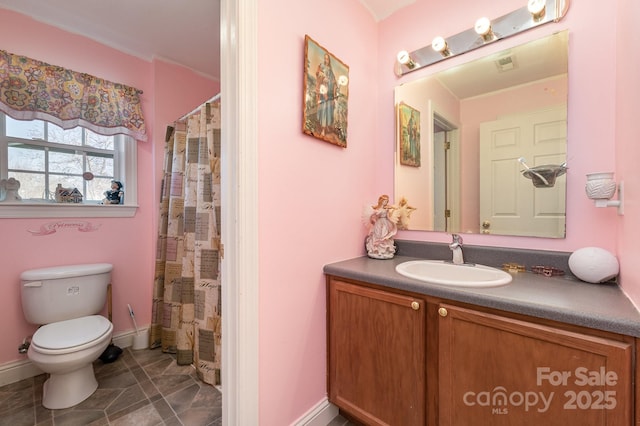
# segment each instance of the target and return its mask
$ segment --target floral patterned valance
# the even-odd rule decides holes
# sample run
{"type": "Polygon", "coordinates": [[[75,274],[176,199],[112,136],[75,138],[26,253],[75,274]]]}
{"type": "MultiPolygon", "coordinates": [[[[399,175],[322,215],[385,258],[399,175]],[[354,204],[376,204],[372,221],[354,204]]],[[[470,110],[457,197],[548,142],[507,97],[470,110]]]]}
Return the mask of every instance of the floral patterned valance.
{"type": "Polygon", "coordinates": [[[145,125],[139,96],[142,92],[132,87],[108,81],[88,74],[77,72],[0,50],[0,110],[15,119],[22,120],[40,119],[51,122],[65,129],[83,126],[98,134],[106,135],[125,134],[139,140],[147,140],[145,125]]]}

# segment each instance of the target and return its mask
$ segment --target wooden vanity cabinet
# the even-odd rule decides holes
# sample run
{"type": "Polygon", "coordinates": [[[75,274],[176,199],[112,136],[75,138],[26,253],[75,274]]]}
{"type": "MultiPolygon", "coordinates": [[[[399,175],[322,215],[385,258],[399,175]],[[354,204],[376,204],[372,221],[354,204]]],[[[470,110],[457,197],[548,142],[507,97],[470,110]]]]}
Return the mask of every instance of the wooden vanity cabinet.
{"type": "Polygon", "coordinates": [[[602,336],[567,330],[443,303],[438,305],[439,320],[438,325],[438,367],[439,373],[438,400],[439,426],[468,425],[472,418],[474,424],[492,426],[521,424],[568,425],[631,425],[633,421],[632,383],[633,371],[634,339],[616,335],[602,336]]]}
{"type": "Polygon", "coordinates": [[[329,400],[344,410],[355,419],[367,425],[425,425],[426,374],[425,339],[425,300],[419,297],[412,297],[378,289],[368,288],[338,279],[330,279],[328,286],[328,386],[329,400]]]}
{"type": "Polygon", "coordinates": [[[634,395],[634,380],[640,380],[633,363],[640,346],[636,338],[457,303],[328,276],[328,384],[329,400],[340,408],[343,413],[366,425],[431,425],[435,426],[530,425],[640,425],[640,418],[635,420],[634,405],[640,404],[640,397],[634,395]]]}

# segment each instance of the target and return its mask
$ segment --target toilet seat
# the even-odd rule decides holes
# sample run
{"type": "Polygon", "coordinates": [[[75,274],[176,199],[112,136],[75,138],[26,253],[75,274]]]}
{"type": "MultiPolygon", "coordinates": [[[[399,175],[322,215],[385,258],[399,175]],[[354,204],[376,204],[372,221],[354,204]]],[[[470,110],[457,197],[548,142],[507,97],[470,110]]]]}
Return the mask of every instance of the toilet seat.
{"type": "Polygon", "coordinates": [[[39,328],[34,334],[32,338],[31,345],[35,351],[45,354],[63,354],[78,351],[91,346],[98,340],[102,340],[105,335],[110,335],[113,329],[112,323],[104,317],[99,315],[93,315],[62,321],[45,325],[39,328]]]}

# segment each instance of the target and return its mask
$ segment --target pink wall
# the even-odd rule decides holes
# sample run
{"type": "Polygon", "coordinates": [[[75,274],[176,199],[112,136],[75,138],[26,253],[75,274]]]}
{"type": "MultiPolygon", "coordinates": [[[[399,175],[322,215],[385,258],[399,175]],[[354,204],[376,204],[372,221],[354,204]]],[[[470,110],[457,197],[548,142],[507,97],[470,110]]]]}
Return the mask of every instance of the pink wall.
{"type": "Polygon", "coordinates": [[[108,262],[114,264],[113,281],[113,320],[116,333],[133,329],[126,307],[127,302],[134,307],[139,326],[147,326],[150,320],[155,249],[156,215],[160,172],[156,170],[163,165],[155,159],[162,156],[164,127],[176,118],[189,111],[219,90],[219,83],[174,65],[157,61],[153,63],[128,55],[82,37],[59,30],[8,10],[0,9],[0,39],[4,50],[133,86],[145,91],[142,98],[149,140],[138,144],[138,198],[139,208],[134,218],[96,218],[87,220],[100,226],[99,231],[83,233],[72,230],[61,230],[49,236],[35,237],[27,232],[55,219],[0,219],[3,248],[0,264],[0,281],[4,295],[0,300],[0,321],[2,325],[3,343],[0,347],[0,364],[26,359],[16,351],[24,337],[31,335],[35,328],[24,321],[20,303],[19,274],[26,269],[76,263],[108,262]]]}
{"type": "Polygon", "coordinates": [[[259,206],[260,348],[259,365],[260,425],[289,425],[326,396],[326,325],[325,282],[322,270],[323,264],[363,255],[364,227],[361,220],[362,207],[377,200],[374,161],[378,114],[376,100],[378,83],[376,46],[377,28],[373,18],[358,1],[328,0],[321,2],[277,0],[260,2],[258,14],[259,42],[258,70],[259,80],[259,206]],[[302,134],[304,39],[305,33],[349,66],[348,145],[346,149],[302,134]]]}
{"type": "Polygon", "coordinates": [[[638,241],[640,234],[640,171],[638,164],[640,157],[640,121],[637,116],[640,109],[640,81],[637,76],[640,65],[640,30],[637,25],[637,18],[640,14],[640,3],[634,0],[618,0],[618,11],[616,49],[617,59],[616,74],[611,77],[617,82],[615,107],[616,175],[617,179],[625,181],[625,216],[615,218],[618,225],[618,257],[621,264],[620,280],[624,289],[637,306],[640,306],[640,276],[637,265],[640,258],[640,245],[638,241]]]}

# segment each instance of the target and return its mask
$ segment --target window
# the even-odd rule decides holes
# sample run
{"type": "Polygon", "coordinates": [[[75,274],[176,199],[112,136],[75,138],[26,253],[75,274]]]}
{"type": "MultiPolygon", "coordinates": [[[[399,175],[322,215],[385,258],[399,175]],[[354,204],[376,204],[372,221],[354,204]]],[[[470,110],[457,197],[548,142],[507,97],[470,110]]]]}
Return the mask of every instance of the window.
{"type": "Polygon", "coordinates": [[[0,203],[0,217],[33,217],[132,216],[137,202],[135,169],[136,163],[136,142],[126,135],[103,136],[81,127],[65,130],[55,124],[40,120],[17,120],[0,113],[0,179],[16,178],[20,183],[19,193],[22,199],[20,203],[0,203]],[[113,179],[124,182],[124,206],[102,206],[101,202],[113,179]],[[56,191],[58,187],[71,189],[82,194],[82,203],[56,203],[56,191]]]}

